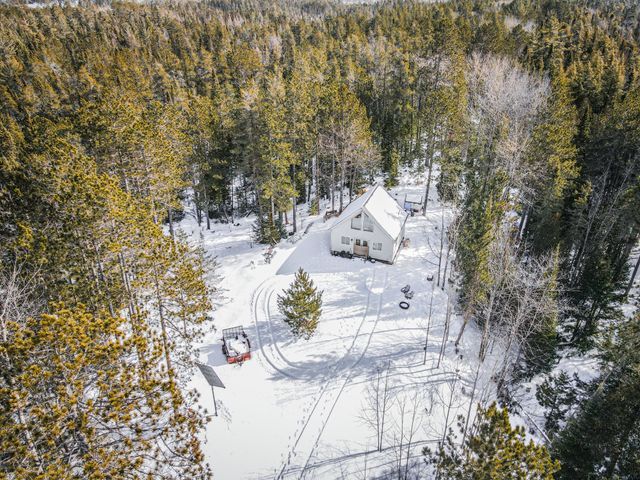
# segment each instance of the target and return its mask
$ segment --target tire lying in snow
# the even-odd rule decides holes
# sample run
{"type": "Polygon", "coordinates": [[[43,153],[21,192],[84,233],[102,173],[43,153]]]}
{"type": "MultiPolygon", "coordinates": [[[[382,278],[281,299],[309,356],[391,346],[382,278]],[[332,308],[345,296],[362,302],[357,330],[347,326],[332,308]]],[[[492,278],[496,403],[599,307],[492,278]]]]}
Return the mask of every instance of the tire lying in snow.
{"type": "Polygon", "coordinates": [[[399,306],[400,308],[405,310],[409,308],[409,306],[410,306],[408,302],[403,301],[399,303],[399,306]]]}

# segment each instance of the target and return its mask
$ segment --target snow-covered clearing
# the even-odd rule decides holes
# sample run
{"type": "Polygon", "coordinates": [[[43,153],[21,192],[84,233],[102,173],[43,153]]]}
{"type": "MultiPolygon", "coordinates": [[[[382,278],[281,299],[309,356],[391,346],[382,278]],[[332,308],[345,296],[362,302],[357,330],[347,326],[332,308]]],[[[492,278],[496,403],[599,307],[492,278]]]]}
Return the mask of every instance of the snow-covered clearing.
{"type": "MultiPolygon", "coordinates": [[[[212,232],[200,227],[190,215],[180,223],[180,228],[217,258],[224,298],[213,312],[217,331],[210,334],[201,349],[201,361],[213,367],[227,388],[216,390],[219,416],[212,419],[207,429],[205,451],[217,479],[300,478],[369,478],[416,463],[422,469],[422,448],[439,440],[447,422],[452,427],[458,414],[466,414],[477,368],[478,330],[469,324],[458,353],[452,345],[462,320],[453,314],[444,356],[438,367],[438,359],[445,333],[447,292],[436,285],[442,208],[434,198],[426,214],[408,218],[405,233],[411,244],[401,251],[394,265],[331,257],[329,250],[329,229],[333,220],[324,223],[320,217],[309,218],[301,207],[303,230],[315,219],[314,223],[296,244],[284,241],[277,246],[271,263],[264,263],[265,246],[251,243],[251,217],[239,221],[239,226],[212,224],[212,232]],[[293,340],[276,307],[277,295],[291,283],[296,268],[303,267],[324,293],[323,313],[317,332],[309,341],[293,340]],[[373,417],[369,393],[379,370],[385,375],[388,368],[390,404],[385,420],[382,450],[377,452],[377,430],[365,419],[373,417]],[[242,365],[228,365],[221,351],[221,330],[241,324],[252,341],[253,358],[242,365]],[[407,311],[397,305],[405,299],[400,290],[407,283],[415,293],[407,311]],[[431,325],[425,362],[424,347],[432,292],[433,300],[431,325]]],[[[493,367],[500,358],[497,346],[482,368],[474,401],[492,388],[489,378],[493,367]]],[[[400,201],[406,193],[423,195],[422,179],[406,177],[401,187],[391,190],[400,201]]],[[[200,403],[213,412],[211,391],[202,375],[196,374],[192,384],[201,392],[200,403]]]]}

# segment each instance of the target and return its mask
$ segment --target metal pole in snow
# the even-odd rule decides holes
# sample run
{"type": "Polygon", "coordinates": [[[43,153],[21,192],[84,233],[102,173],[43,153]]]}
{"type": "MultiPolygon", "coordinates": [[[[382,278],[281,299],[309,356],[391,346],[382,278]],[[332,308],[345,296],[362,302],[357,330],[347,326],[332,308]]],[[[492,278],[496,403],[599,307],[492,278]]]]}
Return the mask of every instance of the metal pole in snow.
{"type": "Polygon", "coordinates": [[[426,365],[428,344],[430,328],[432,312],[433,299],[434,289],[433,279],[430,281],[432,282],[432,286],[430,302],[429,311],[428,321],[426,335],[424,348],[424,352],[423,365],[426,365]]]}
{"type": "Polygon", "coordinates": [[[212,386],[211,385],[212,396],[213,394],[214,412],[214,416],[218,416],[217,410],[217,406],[216,402],[215,395],[214,387],[212,386]]]}

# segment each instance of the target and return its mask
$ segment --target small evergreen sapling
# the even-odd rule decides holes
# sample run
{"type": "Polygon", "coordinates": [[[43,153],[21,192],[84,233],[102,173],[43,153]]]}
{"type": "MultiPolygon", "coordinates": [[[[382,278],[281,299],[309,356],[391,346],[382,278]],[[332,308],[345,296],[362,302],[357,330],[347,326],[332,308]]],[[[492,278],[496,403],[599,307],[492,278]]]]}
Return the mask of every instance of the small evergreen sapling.
{"type": "Polygon", "coordinates": [[[322,311],[322,291],[318,292],[316,287],[306,271],[301,268],[296,273],[294,281],[288,289],[278,296],[278,308],[281,314],[285,316],[285,321],[289,326],[294,336],[309,339],[315,331],[322,311]]]}
{"type": "Polygon", "coordinates": [[[258,243],[271,245],[275,245],[286,236],[286,230],[281,220],[275,219],[272,223],[269,218],[258,216],[253,226],[254,240],[258,243]]]}

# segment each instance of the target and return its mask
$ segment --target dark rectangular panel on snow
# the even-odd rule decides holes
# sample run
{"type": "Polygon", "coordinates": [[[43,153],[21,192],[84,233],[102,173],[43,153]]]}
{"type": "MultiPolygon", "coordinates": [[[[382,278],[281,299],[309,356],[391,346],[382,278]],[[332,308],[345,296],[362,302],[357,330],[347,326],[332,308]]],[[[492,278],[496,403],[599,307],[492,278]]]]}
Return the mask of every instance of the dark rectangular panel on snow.
{"type": "Polygon", "coordinates": [[[196,364],[209,384],[209,385],[213,387],[226,388],[211,366],[198,363],[196,364]]]}

